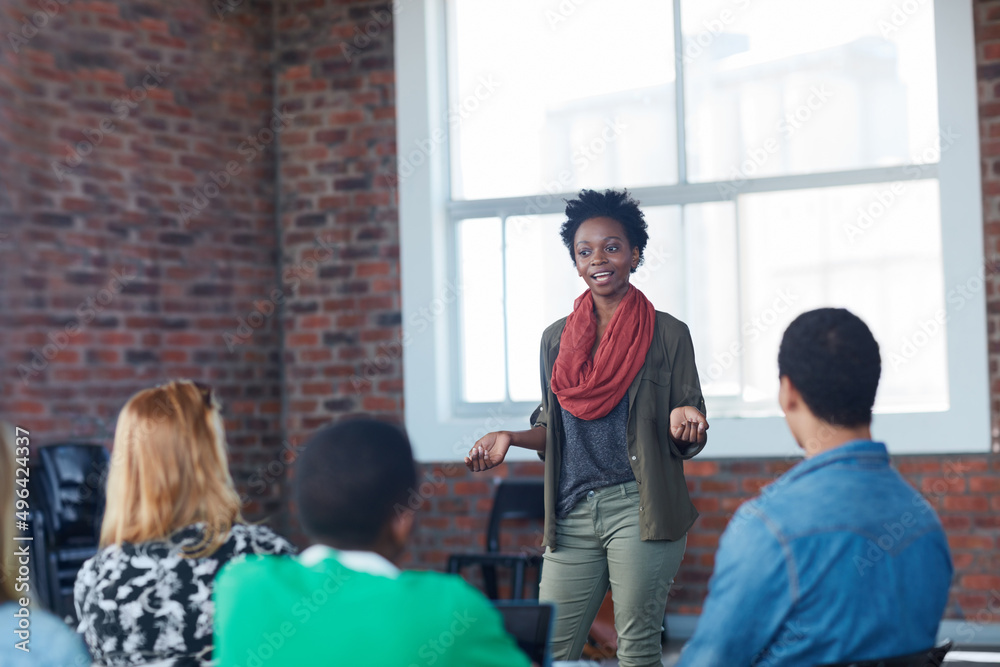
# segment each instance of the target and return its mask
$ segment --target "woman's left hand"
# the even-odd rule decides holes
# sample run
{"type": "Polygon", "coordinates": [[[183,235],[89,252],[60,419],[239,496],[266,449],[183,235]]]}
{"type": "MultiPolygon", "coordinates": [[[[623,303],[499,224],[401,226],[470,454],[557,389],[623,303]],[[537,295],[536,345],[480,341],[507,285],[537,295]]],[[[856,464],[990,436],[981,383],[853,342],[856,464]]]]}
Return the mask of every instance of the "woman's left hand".
{"type": "Polygon", "coordinates": [[[692,406],[681,406],[672,410],[670,414],[670,434],[676,442],[687,445],[704,444],[707,438],[706,432],[709,427],[707,420],[701,412],[692,406]]]}

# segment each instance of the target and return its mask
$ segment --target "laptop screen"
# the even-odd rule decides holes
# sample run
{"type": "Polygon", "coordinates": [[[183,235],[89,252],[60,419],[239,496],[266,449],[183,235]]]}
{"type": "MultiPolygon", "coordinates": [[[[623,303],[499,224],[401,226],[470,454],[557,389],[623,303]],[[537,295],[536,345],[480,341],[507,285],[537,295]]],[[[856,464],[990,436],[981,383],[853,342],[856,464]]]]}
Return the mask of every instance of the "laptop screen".
{"type": "Polygon", "coordinates": [[[492,602],[500,613],[507,631],[514,637],[522,651],[526,653],[531,660],[542,667],[548,667],[552,664],[549,644],[554,616],[554,605],[529,602],[506,601],[502,600],[492,602]]]}

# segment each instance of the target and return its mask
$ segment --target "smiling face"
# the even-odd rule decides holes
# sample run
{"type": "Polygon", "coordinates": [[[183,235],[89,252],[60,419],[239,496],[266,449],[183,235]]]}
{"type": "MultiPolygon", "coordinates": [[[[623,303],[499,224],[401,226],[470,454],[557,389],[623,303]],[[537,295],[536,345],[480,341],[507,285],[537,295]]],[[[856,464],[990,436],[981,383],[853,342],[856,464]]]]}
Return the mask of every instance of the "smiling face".
{"type": "Polygon", "coordinates": [[[629,277],[632,269],[638,265],[640,254],[639,249],[630,245],[623,225],[614,219],[606,217],[596,217],[584,221],[577,229],[574,240],[575,259],[579,275],[583,278],[594,295],[609,298],[622,298],[629,287],[629,277]]]}

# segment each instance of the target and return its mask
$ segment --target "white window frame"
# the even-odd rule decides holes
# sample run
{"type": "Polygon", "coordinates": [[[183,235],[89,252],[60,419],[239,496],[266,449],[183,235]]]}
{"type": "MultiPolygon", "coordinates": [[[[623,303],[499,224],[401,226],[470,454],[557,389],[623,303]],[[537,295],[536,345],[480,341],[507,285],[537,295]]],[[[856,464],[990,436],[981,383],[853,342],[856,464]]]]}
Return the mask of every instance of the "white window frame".
{"type": "MultiPolygon", "coordinates": [[[[478,438],[494,429],[526,429],[533,404],[513,403],[456,406],[454,397],[460,376],[454,251],[454,223],[460,218],[523,213],[527,200],[538,204],[541,213],[563,213],[563,199],[576,193],[462,202],[450,202],[445,0],[407,0],[396,8],[394,26],[398,157],[408,165],[407,173],[398,175],[402,305],[405,420],[418,461],[459,461],[478,438]]],[[[943,271],[946,294],[973,279],[984,265],[976,70],[972,0],[934,2],[940,128],[951,128],[959,137],[935,164],[921,167],[926,177],[937,177],[940,191],[943,271]]],[[[946,299],[949,411],[875,414],[873,437],[886,442],[893,454],[987,452],[990,446],[990,424],[985,289],[981,287],[968,299],[946,299]]],[[[781,417],[729,418],[710,416],[710,441],[700,458],[793,456],[799,452],[781,417]]],[[[750,179],[737,189],[741,193],[911,180],[912,165],[828,173],[750,179]]],[[[671,205],[720,200],[715,182],[630,189],[644,206],[671,205]]],[[[534,460],[534,454],[515,448],[507,460],[534,460]]],[[[681,27],[675,13],[675,39],[681,27]]],[[[678,145],[683,169],[684,143],[678,145]]],[[[883,357],[891,350],[883,343],[883,357]]]]}

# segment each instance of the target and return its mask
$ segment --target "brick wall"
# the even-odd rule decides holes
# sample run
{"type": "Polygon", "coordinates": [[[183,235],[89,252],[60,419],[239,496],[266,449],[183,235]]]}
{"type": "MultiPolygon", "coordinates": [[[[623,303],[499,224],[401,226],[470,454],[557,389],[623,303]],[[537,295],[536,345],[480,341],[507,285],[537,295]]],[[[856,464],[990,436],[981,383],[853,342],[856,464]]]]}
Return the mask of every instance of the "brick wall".
{"type": "MultiPolygon", "coordinates": [[[[118,410],[131,393],[172,377],[189,377],[212,383],[226,404],[234,474],[244,482],[280,443],[280,365],[278,324],[268,319],[241,332],[240,324],[275,287],[274,145],[239,148],[269,122],[273,104],[270,2],[245,2],[220,15],[203,0],[87,2],[9,0],[0,8],[0,172],[4,259],[2,383],[6,417],[31,430],[37,445],[65,438],[110,439],[118,410]]],[[[255,497],[247,512],[258,517],[277,510],[277,494],[255,497]]]]}
{"type": "Polygon", "coordinates": [[[278,201],[283,273],[301,283],[288,294],[283,320],[285,335],[285,388],[289,409],[285,425],[290,443],[300,444],[303,436],[325,423],[363,412],[399,422],[402,418],[402,364],[398,354],[384,364],[385,352],[400,336],[400,294],[397,208],[386,175],[395,171],[395,101],[391,5],[387,2],[276,2],[277,105],[296,115],[291,128],[281,139],[278,201]],[[377,366],[377,374],[365,372],[377,366]]]}

